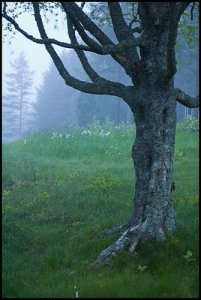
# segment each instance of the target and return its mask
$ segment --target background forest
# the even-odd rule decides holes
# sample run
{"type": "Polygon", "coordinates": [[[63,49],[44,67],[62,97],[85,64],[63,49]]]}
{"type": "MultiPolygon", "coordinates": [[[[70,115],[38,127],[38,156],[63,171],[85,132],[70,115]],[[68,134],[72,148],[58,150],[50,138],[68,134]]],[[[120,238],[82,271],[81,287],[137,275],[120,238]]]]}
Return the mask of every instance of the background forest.
{"type": "MultiPolygon", "coordinates": [[[[43,80],[36,90],[33,102],[32,83],[32,77],[33,73],[30,69],[25,56],[22,52],[18,58],[12,64],[13,72],[6,75],[7,79],[6,84],[7,89],[3,96],[3,142],[15,140],[40,131],[45,131],[63,129],[70,127],[86,126],[97,120],[102,124],[109,121],[117,125],[123,122],[133,124],[134,121],[132,112],[126,103],[122,99],[113,96],[85,94],[66,85],[51,61],[48,70],[44,73],[43,80]],[[29,99],[32,94],[32,100],[29,99]]],[[[175,86],[181,88],[192,96],[196,96],[198,92],[199,81],[198,68],[199,52],[198,43],[195,39],[189,42],[189,37],[185,39],[185,34],[180,30],[177,43],[177,63],[179,72],[175,76],[175,86]]],[[[130,80],[118,63],[113,60],[110,56],[101,56],[92,53],[87,56],[92,65],[96,67],[98,73],[107,79],[120,82],[127,85],[131,84],[130,80]]],[[[73,50],[63,50],[61,57],[64,63],[75,77],[86,81],[88,78],[82,68],[77,56],[73,50]]],[[[186,117],[193,117],[198,118],[198,109],[188,109],[177,103],[177,121],[181,121],[186,117]]],[[[114,40],[116,39],[110,27],[107,23],[103,26],[103,30],[114,40]]]]}

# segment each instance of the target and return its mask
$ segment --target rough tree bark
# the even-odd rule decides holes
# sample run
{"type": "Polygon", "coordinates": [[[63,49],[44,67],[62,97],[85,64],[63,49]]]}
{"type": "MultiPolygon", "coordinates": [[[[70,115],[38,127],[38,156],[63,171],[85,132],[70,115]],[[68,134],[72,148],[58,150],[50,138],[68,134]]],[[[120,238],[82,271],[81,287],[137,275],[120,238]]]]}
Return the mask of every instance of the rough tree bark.
{"type": "Polygon", "coordinates": [[[172,199],[173,185],[172,177],[173,173],[173,163],[176,123],[176,104],[174,94],[173,83],[166,86],[161,85],[148,90],[143,89],[139,94],[138,104],[133,107],[136,129],[136,138],[132,150],[132,155],[135,171],[135,194],[133,211],[131,219],[127,225],[118,227],[119,231],[125,230],[121,237],[112,245],[103,251],[101,253],[93,265],[99,264],[108,260],[111,256],[115,256],[127,246],[132,253],[139,242],[144,242],[151,239],[162,240],[166,238],[166,235],[173,233],[176,228],[176,222],[172,199]],[[144,106],[141,104],[145,101],[150,104],[144,106]]]}
{"type": "Polygon", "coordinates": [[[134,252],[137,244],[151,239],[158,240],[164,240],[168,234],[172,234],[176,228],[176,221],[172,198],[173,186],[173,168],[174,150],[176,127],[176,100],[173,77],[176,71],[176,63],[174,49],[176,38],[176,28],[170,23],[169,12],[169,3],[164,4],[160,11],[163,17],[163,22],[159,22],[159,16],[155,14],[155,7],[147,3],[139,5],[139,13],[144,23],[144,28],[147,41],[149,41],[149,50],[145,43],[141,50],[141,58],[133,79],[135,88],[138,89],[138,99],[132,102],[132,95],[128,102],[134,115],[136,130],[136,138],[132,150],[132,155],[135,171],[135,190],[134,205],[131,220],[126,224],[116,228],[120,231],[125,230],[119,239],[113,244],[106,249],[102,251],[92,266],[103,263],[113,256],[115,256],[127,246],[130,252],[134,252]],[[145,17],[145,11],[155,21],[150,24],[150,19],[145,17]]]}
{"type": "Polygon", "coordinates": [[[84,12],[75,2],[60,2],[61,7],[66,16],[68,32],[71,43],[66,43],[48,38],[41,16],[42,3],[40,7],[39,2],[31,2],[34,10],[34,16],[41,38],[35,38],[20,27],[12,17],[8,15],[7,4],[4,3],[2,16],[27,38],[36,43],[43,44],[54,62],[57,69],[67,85],[86,93],[111,95],[121,97],[130,107],[134,115],[136,130],[136,137],[132,150],[132,156],[136,175],[134,205],[129,222],[116,227],[108,231],[112,233],[118,231],[122,233],[119,239],[106,249],[102,251],[92,266],[103,263],[120,252],[127,246],[131,252],[135,251],[137,244],[151,239],[162,240],[176,229],[176,222],[172,199],[173,183],[172,179],[173,171],[173,163],[176,123],[176,101],[190,107],[199,107],[199,97],[192,98],[179,89],[174,88],[174,77],[176,70],[175,48],[179,19],[190,3],[186,2],[138,2],[138,14],[140,21],[140,28],[132,28],[132,24],[136,21],[136,15],[128,25],[124,18],[119,2],[107,2],[114,32],[119,43],[114,44],[110,39],[84,12]],[[132,81],[132,85],[128,86],[107,80],[99,75],[93,68],[85,55],[84,51],[90,51],[102,55],[109,55],[120,64],[132,81]],[[87,82],[79,80],[70,75],[53,47],[54,44],[67,48],[73,48],[91,82],[87,82]],[[85,45],[78,43],[75,32],[81,37],[85,45]],[[134,37],[134,32],[141,33],[138,38],[134,37]]]}

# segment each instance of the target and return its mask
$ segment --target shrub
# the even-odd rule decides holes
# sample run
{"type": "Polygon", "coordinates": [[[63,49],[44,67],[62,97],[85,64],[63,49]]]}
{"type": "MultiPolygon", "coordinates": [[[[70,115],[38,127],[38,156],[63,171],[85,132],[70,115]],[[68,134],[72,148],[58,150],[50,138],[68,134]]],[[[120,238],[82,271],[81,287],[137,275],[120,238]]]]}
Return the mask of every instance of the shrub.
{"type": "Polygon", "coordinates": [[[199,132],[199,120],[195,118],[189,119],[190,118],[185,118],[183,122],[181,124],[180,128],[183,130],[193,132],[199,132]]]}

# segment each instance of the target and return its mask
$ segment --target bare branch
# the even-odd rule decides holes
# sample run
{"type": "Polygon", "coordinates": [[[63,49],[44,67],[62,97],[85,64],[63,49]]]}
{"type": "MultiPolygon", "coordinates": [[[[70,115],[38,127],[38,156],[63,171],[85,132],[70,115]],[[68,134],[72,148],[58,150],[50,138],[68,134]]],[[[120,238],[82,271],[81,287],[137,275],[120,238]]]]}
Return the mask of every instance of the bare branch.
{"type": "Polygon", "coordinates": [[[142,29],[140,27],[136,27],[132,29],[132,33],[136,33],[136,32],[140,34],[141,32],[142,34],[142,29]]]}
{"type": "Polygon", "coordinates": [[[20,27],[17,22],[13,21],[15,20],[13,19],[4,12],[2,15],[2,17],[3,17],[13,25],[17,31],[24,35],[25,37],[34,42],[38,44],[54,44],[60,46],[64,48],[73,49],[78,49],[87,51],[91,52],[95,52],[93,48],[92,50],[90,47],[83,45],[75,44],[70,44],[53,39],[48,38],[42,39],[35,38],[35,37],[29,34],[20,27]]]}
{"type": "Polygon", "coordinates": [[[200,107],[199,106],[199,96],[195,97],[192,97],[184,93],[181,89],[175,88],[175,97],[176,101],[182,104],[187,107],[192,108],[200,107]]]}
{"type": "MultiPolygon", "coordinates": [[[[132,29],[127,24],[124,19],[123,15],[119,2],[108,2],[108,5],[112,21],[114,31],[117,38],[117,39],[120,43],[125,40],[130,40],[131,42],[135,42],[135,39],[133,35],[132,29]]],[[[132,79],[133,81],[134,77],[136,82],[138,81],[137,64],[140,61],[139,56],[136,47],[130,47],[132,48],[126,50],[126,56],[124,52],[121,53],[121,58],[123,55],[124,59],[125,60],[121,60],[119,55],[116,56],[116,61],[120,59],[121,65],[123,62],[124,68],[125,68],[132,79]],[[128,60],[128,64],[126,60],[128,60]]]]}
{"type": "Polygon", "coordinates": [[[81,37],[85,43],[97,53],[101,53],[102,52],[102,48],[100,44],[99,44],[93,39],[88,36],[85,31],[83,27],[80,23],[80,21],[71,7],[72,6],[69,6],[67,2],[61,2],[63,8],[66,14],[67,15],[68,15],[71,21],[75,27],[75,28],[78,32],[81,37]]]}
{"type": "MultiPolygon", "coordinates": [[[[83,68],[91,80],[95,82],[96,81],[101,80],[101,78],[95,71],[91,66],[88,61],[86,56],[85,56],[84,52],[79,50],[75,50],[76,53],[83,67],[83,68]]],[[[69,20],[69,16],[67,16],[67,21],[68,31],[69,37],[71,41],[73,44],[77,44],[78,43],[75,35],[75,30],[74,32],[73,26],[70,19],[69,20]]]]}
{"type": "MultiPolygon", "coordinates": [[[[70,75],[69,73],[64,66],[60,58],[56,52],[51,44],[45,44],[46,49],[50,55],[58,71],[64,80],[65,80],[66,84],[76,89],[86,93],[95,94],[105,94],[112,95],[120,97],[124,99],[125,97],[126,92],[127,88],[122,84],[118,83],[114,83],[106,80],[102,80],[101,82],[91,83],[79,80],[70,75]]],[[[40,11],[38,2],[32,2],[34,8],[35,18],[40,34],[42,39],[46,39],[48,38],[44,28],[40,13],[40,11]]]]}
{"type": "Polygon", "coordinates": [[[83,9],[86,3],[87,2],[82,2],[81,5],[82,10],[83,9]]]}
{"type": "Polygon", "coordinates": [[[133,23],[137,23],[141,24],[141,21],[135,18],[131,20],[128,25],[131,29],[132,31],[133,33],[133,31],[132,27],[133,23]]]}
{"type": "Polygon", "coordinates": [[[64,48],[80,50],[96,53],[103,55],[105,55],[117,52],[122,48],[125,43],[126,42],[128,47],[137,46],[140,44],[140,39],[136,39],[135,42],[130,43],[132,42],[124,41],[123,43],[115,45],[111,45],[99,46],[98,50],[93,49],[90,47],[85,45],[79,44],[71,44],[63,42],[61,42],[55,39],[49,38],[39,39],[29,34],[20,27],[17,22],[9,16],[5,13],[2,14],[2,18],[3,17],[15,27],[15,29],[28,39],[38,44],[54,44],[64,48]]]}
{"type": "Polygon", "coordinates": [[[195,2],[193,2],[193,4],[191,8],[191,20],[193,20],[193,11],[195,6],[195,2]]]}
{"type": "Polygon", "coordinates": [[[134,39],[131,28],[128,26],[124,19],[123,15],[119,2],[108,2],[108,5],[112,21],[114,31],[118,41],[120,42],[126,39],[134,39]]]}
{"type": "Polygon", "coordinates": [[[65,3],[65,7],[69,9],[72,9],[79,20],[85,29],[91,33],[102,45],[114,45],[114,44],[102,30],[89,18],[77,4],[73,2],[61,2],[61,4],[63,4],[65,3]]]}
{"type": "MultiPolygon", "coordinates": [[[[135,70],[135,65],[139,59],[137,51],[135,48],[140,42],[140,38],[136,39],[133,37],[126,40],[122,40],[120,44],[115,46],[114,44],[108,37],[82,10],[78,5],[73,2],[62,2],[62,6],[66,8],[67,15],[69,11],[73,11],[72,17],[74,14],[74,19],[73,24],[79,33],[80,28],[76,27],[78,23],[83,25],[84,29],[90,32],[96,40],[97,40],[104,46],[103,48],[104,54],[111,54],[114,60],[116,60],[124,69],[129,76],[133,79],[133,77],[137,77],[135,70]],[[130,53],[126,55],[122,52],[123,50],[121,46],[122,42],[123,41],[123,44],[127,44],[126,47],[132,47],[129,51],[130,53]],[[121,48],[121,56],[126,56],[126,60],[121,60],[115,53],[119,52],[121,48]],[[75,16],[77,21],[75,23],[75,16]]],[[[126,25],[129,29],[132,35],[132,32],[128,25],[126,25]]],[[[99,48],[98,51],[102,51],[99,48]]]]}
{"type": "Polygon", "coordinates": [[[190,3],[191,2],[178,2],[176,3],[177,15],[178,20],[180,17],[186,9],[190,3]]]}
{"type": "Polygon", "coordinates": [[[7,4],[6,2],[3,2],[3,13],[6,14],[6,10],[7,4]]]}

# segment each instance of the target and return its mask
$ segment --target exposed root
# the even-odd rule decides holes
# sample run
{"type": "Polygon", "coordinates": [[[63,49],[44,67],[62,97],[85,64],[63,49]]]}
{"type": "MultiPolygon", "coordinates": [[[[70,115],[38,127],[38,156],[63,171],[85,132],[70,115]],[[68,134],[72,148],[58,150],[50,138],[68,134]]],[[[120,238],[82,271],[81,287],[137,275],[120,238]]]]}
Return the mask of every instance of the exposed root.
{"type": "Polygon", "coordinates": [[[108,261],[110,258],[115,256],[121,251],[130,243],[130,240],[126,235],[127,230],[116,242],[101,252],[100,254],[94,263],[89,266],[92,267],[93,267],[97,265],[102,264],[108,261]]]}
{"type": "Polygon", "coordinates": [[[138,243],[139,242],[136,242],[132,243],[132,244],[129,249],[129,250],[132,254],[134,252],[136,247],[138,243]]]}
{"type": "Polygon", "coordinates": [[[117,233],[124,233],[130,226],[131,225],[130,222],[129,222],[119,225],[116,226],[111,229],[104,231],[103,235],[104,234],[105,235],[113,235],[117,233]]]}
{"type": "Polygon", "coordinates": [[[136,226],[133,226],[126,230],[117,241],[107,248],[100,253],[100,254],[94,263],[89,266],[93,267],[97,265],[103,264],[108,261],[111,257],[115,257],[120,252],[127,246],[130,245],[129,251],[133,253],[142,236],[147,229],[148,224],[147,223],[147,219],[146,221],[136,226]]]}

